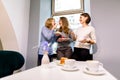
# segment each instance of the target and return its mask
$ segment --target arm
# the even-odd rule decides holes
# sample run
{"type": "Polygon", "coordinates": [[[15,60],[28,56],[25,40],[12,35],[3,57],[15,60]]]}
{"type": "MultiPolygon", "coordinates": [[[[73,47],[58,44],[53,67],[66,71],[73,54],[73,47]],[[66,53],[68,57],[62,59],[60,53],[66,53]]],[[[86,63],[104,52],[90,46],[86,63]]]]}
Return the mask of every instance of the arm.
{"type": "Polygon", "coordinates": [[[54,30],[50,30],[46,28],[43,28],[42,31],[42,33],[45,39],[49,41],[50,39],[51,41],[51,39],[54,35],[54,30]]]}
{"type": "Polygon", "coordinates": [[[69,38],[66,38],[66,41],[70,41],[71,42],[76,40],[76,38],[74,32],[70,30],[69,34],[69,38]]]}
{"type": "Polygon", "coordinates": [[[96,42],[95,29],[93,28],[92,32],[90,34],[91,39],[87,41],[89,42],[87,43],[95,44],[96,42]]]}
{"type": "Polygon", "coordinates": [[[74,42],[76,39],[76,37],[73,31],[71,31],[71,37],[74,42]]]}

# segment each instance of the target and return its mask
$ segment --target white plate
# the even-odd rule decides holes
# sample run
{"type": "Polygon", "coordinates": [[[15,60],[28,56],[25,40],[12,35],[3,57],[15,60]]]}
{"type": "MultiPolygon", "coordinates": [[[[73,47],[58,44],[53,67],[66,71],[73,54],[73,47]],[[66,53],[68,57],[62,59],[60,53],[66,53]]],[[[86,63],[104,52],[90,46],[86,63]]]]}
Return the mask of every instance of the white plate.
{"type": "Polygon", "coordinates": [[[64,66],[60,68],[65,71],[78,71],[79,70],[75,65],[73,68],[69,68],[64,66]]]}
{"type": "Polygon", "coordinates": [[[105,71],[104,70],[100,70],[96,72],[92,71],[90,71],[85,67],[83,71],[85,73],[92,75],[104,75],[105,73],[105,71]]]}

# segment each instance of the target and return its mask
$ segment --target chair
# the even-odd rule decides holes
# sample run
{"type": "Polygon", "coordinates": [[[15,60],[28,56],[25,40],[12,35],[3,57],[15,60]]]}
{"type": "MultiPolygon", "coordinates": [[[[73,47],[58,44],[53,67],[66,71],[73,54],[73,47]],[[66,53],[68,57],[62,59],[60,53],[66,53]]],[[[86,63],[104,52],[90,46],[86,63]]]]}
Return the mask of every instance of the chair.
{"type": "Polygon", "coordinates": [[[23,66],[25,61],[24,58],[19,52],[13,51],[0,50],[0,78],[3,77],[13,74],[14,70],[18,70],[19,69],[23,66]]]}

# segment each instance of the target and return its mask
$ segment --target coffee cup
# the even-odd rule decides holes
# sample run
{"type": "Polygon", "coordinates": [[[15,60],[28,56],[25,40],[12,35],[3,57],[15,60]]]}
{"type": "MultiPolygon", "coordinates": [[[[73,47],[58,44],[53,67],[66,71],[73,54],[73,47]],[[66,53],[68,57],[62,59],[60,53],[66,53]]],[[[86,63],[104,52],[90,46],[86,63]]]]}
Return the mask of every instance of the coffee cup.
{"type": "Polygon", "coordinates": [[[75,60],[73,59],[69,59],[65,60],[65,66],[68,68],[73,68],[75,64],[75,60]]]}
{"type": "Polygon", "coordinates": [[[104,65],[100,62],[96,60],[89,60],[87,61],[86,62],[86,67],[88,71],[95,72],[99,71],[99,67],[104,65]]]}

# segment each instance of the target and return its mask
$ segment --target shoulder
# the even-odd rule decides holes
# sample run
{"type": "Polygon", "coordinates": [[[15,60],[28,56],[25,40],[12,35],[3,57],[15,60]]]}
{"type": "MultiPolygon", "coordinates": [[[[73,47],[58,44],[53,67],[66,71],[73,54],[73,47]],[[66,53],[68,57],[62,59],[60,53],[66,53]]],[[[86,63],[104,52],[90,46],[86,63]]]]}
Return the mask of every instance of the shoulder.
{"type": "Polygon", "coordinates": [[[49,31],[51,30],[45,26],[44,27],[43,25],[42,30],[49,31]]]}
{"type": "Polygon", "coordinates": [[[87,27],[91,30],[95,30],[96,29],[92,26],[87,27]]]}
{"type": "Polygon", "coordinates": [[[41,30],[42,33],[45,33],[50,31],[47,27],[43,26],[41,30]]]}

